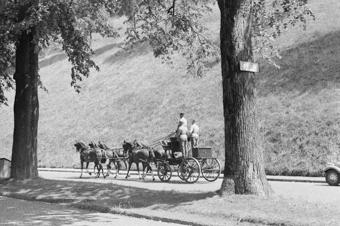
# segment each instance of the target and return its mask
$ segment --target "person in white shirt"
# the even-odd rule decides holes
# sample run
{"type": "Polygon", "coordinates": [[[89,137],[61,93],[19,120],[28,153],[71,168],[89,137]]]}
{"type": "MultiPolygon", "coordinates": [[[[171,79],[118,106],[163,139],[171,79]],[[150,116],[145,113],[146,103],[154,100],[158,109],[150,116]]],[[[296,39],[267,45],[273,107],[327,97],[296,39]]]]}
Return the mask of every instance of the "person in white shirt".
{"type": "Polygon", "coordinates": [[[196,123],[196,120],[192,120],[192,124],[190,128],[189,135],[190,133],[191,148],[197,148],[198,146],[199,132],[199,128],[196,123]]]}
{"type": "Polygon", "coordinates": [[[187,121],[184,117],[184,113],[180,113],[180,117],[179,122],[177,128],[178,129],[181,125],[181,121],[186,128],[187,126],[187,121]]]}
{"type": "Polygon", "coordinates": [[[183,157],[188,155],[187,145],[188,139],[187,135],[188,131],[187,127],[185,126],[183,122],[180,122],[180,126],[177,130],[177,139],[180,143],[180,148],[183,157]]]}

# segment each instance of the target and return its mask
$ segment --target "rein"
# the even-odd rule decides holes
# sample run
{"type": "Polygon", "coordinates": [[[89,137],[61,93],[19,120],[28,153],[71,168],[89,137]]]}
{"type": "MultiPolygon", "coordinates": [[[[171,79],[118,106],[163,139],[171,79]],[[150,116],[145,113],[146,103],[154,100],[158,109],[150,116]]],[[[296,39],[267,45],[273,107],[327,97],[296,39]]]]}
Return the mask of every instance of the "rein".
{"type": "Polygon", "coordinates": [[[159,137],[152,141],[151,144],[148,145],[148,147],[155,147],[160,145],[160,141],[169,139],[171,137],[176,133],[174,132],[172,133],[171,133],[167,135],[159,137]]]}

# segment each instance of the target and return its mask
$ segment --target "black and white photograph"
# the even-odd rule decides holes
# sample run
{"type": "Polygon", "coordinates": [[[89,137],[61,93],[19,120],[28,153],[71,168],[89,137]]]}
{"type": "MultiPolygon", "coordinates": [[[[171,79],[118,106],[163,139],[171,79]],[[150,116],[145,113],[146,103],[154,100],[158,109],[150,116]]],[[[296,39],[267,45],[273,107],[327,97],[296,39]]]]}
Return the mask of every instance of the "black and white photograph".
{"type": "Polygon", "coordinates": [[[90,226],[95,225],[146,226],[340,226],[340,0],[0,0],[0,226],[90,226]]]}

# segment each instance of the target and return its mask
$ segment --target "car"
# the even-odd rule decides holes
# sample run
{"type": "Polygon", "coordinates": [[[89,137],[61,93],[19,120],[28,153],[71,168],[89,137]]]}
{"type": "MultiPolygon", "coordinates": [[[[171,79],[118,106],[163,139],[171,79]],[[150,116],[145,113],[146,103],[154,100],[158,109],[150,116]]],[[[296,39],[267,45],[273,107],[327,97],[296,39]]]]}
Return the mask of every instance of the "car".
{"type": "Polygon", "coordinates": [[[326,168],[324,169],[326,182],[331,186],[338,186],[340,182],[340,162],[336,162],[338,163],[328,163],[326,168]]]}

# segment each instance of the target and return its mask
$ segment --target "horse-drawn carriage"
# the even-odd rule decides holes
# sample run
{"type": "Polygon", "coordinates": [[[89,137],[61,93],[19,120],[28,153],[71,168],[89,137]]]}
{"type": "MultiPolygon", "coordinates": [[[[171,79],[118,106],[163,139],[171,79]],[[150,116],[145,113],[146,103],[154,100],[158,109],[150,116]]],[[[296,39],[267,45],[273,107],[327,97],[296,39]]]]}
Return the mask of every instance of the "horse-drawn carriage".
{"type": "Polygon", "coordinates": [[[165,182],[170,180],[172,176],[172,171],[176,171],[179,178],[189,183],[195,183],[200,177],[201,174],[205,180],[212,182],[219,178],[221,171],[220,161],[212,156],[212,150],[210,147],[198,148],[191,148],[192,156],[181,156],[180,144],[176,137],[170,137],[168,141],[161,141],[162,148],[169,153],[169,158],[165,159],[157,159],[157,170],[158,176],[160,180],[165,182]]]}
{"type": "Polygon", "coordinates": [[[89,162],[94,162],[98,170],[98,178],[101,170],[104,178],[110,174],[111,164],[113,162],[116,167],[116,178],[118,175],[121,167],[121,163],[124,163],[126,168],[128,161],[127,173],[126,178],[128,178],[130,169],[133,162],[137,164],[137,169],[140,176],[138,163],[143,163],[143,176],[139,179],[144,179],[146,175],[145,170],[150,170],[154,181],[154,178],[152,168],[150,164],[153,161],[157,167],[158,176],[160,180],[166,182],[171,179],[173,171],[177,171],[179,178],[189,183],[193,183],[197,181],[201,175],[209,182],[215,181],[219,176],[221,172],[220,161],[216,158],[212,157],[212,148],[192,148],[192,156],[181,156],[180,145],[176,138],[171,134],[166,136],[166,140],[162,139],[155,142],[148,146],[140,145],[136,145],[136,142],[125,142],[124,140],[123,148],[110,149],[104,144],[100,142],[98,146],[95,142],[91,142],[88,147],[81,141],[76,142],[75,146],[80,153],[81,165],[81,173],[80,177],[82,177],[83,167],[83,163],[87,162],[86,169],[87,170],[89,162]],[[105,163],[108,159],[108,170],[105,176],[101,162],[105,163]],[[163,150],[158,150],[154,147],[161,145],[163,150]]]}

